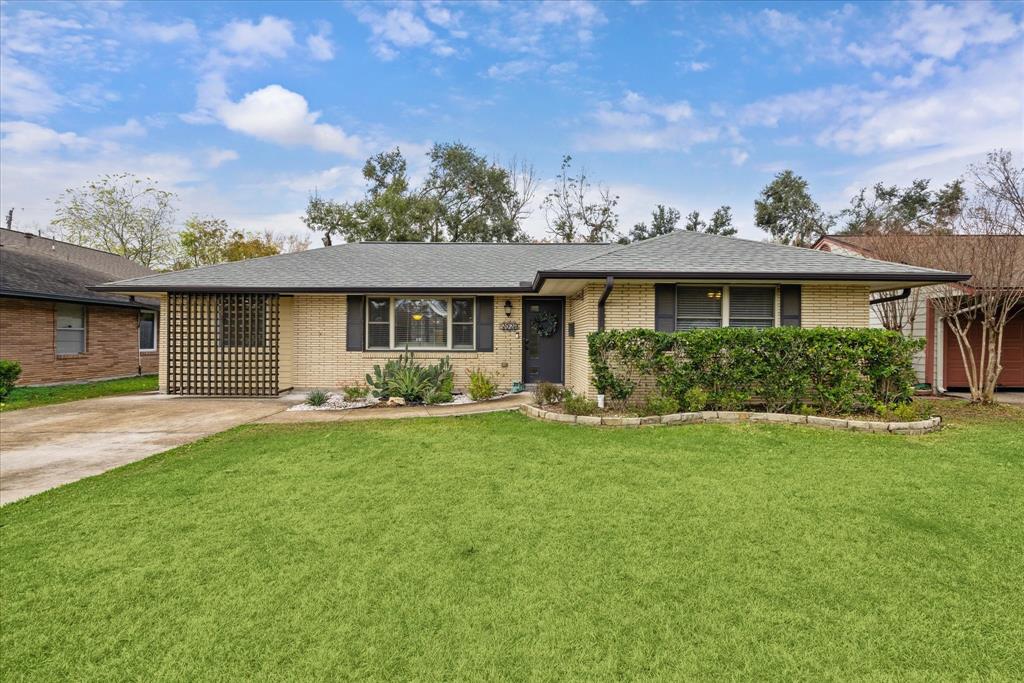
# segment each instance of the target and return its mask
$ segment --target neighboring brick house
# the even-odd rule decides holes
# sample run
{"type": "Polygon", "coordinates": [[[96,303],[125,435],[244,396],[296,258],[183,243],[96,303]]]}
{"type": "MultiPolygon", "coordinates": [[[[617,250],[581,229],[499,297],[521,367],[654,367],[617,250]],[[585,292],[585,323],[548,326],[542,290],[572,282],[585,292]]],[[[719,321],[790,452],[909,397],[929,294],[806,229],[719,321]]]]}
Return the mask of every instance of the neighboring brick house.
{"type": "Polygon", "coordinates": [[[0,229],[0,359],[18,361],[23,369],[18,385],[38,385],[114,378],[154,373],[158,371],[159,301],[151,298],[123,296],[92,291],[89,287],[117,278],[151,275],[153,271],[118,255],[12,230],[0,229]]]}
{"type": "MultiPolygon", "coordinates": [[[[925,348],[915,355],[915,370],[919,383],[930,386],[937,392],[967,388],[968,381],[963,358],[954,334],[939,313],[934,300],[947,294],[947,288],[934,286],[917,289],[908,297],[903,332],[906,336],[925,340],[925,348]]],[[[899,252],[901,262],[919,265],[942,262],[938,255],[949,249],[954,241],[986,239],[979,236],[949,235],[931,235],[901,236],[895,246],[885,244],[885,235],[825,235],[812,245],[813,249],[839,255],[863,258],[876,258],[877,251],[899,252]]],[[[998,382],[999,389],[1024,389],[1024,306],[1008,322],[1004,332],[1002,358],[1003,369],[998,382]]],[[[875,306],[870,306],[870,327],[884,328],[882,317],[875,306]]],[[[1005,236],[998,239],[1016,240],[1017,244],[1013,251],[1018,257],[1024,256],[1023,237],[1005,236]]],[[[980,324],[973,326],[969,337],[977,349],[981,344],[980,324]]],[[[1024,271],[1024,262],[1020,262],[1016,271],[1024,271]]]]}
{"type": "Polygon", "coordinates": [[[466,370],[480,368],[492,372],[503,389],[515,382],[553,381],[589,395],[594,395],[586,335],[598,330],[642,327],[666,331],[725,326],[868,327],[870,295],[874,292],[967,279],[965,275],[747,240],[688,232],[678,232],[633,244],[355,243],[104,284],[96,290],[161,298],[160,387],[166,392],[199,395],[274,395],[289,388],[336,387],[363,383],[366,372],[409,347],[423,361],[450,356],[458,388],[466,386],[466,370]]]}

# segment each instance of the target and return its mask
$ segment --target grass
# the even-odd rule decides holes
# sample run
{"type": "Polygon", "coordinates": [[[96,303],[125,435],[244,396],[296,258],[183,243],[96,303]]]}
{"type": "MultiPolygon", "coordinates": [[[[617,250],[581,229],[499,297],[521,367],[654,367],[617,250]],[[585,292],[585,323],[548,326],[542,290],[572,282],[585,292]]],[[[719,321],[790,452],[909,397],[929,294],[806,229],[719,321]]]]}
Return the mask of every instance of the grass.
{"type": "Polygon", "coordinates": [[[706,425],[634,430],[598,429],[532,421],[517,414],[324,425],[242,427],[0,509],[3,542],[0,659],[5,680],[380,679],[923,679],[1020,679],[1024,674],[1024,410],[994,419],[944,405],[950,428],[921,438],[835,432],[788,426],[706,425]]]}
{"type": "Polygon", "coordinates": [[[157,376],[154,374],[113,380],[40,387],[21,387],[13,389],[0,405],[0,411],[8,411],[93,398],[122,394],[157,390],[157,376]]]}

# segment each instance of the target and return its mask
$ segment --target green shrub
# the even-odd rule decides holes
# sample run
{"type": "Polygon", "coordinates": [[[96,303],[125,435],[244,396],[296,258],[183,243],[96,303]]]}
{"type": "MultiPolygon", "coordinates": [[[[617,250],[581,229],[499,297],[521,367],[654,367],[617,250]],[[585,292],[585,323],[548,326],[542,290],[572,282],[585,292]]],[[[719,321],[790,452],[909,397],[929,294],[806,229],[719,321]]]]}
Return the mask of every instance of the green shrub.
{"type": "Polygon", "coordinates": [[[562,387],[547,381],[542,381],[537,384],[534,394],[537,404],[541,406],[556,403],[561,399],[563,392],[562,387]]]}
{"type": "Polygon", "coordinates": [[[911,402],[904,402],[906,403],[888,404],[880,403],[876,408],[876,412],[883,420],[893,422],[910,422],[928,418],[926,406],[919,403],[911,402]]]}
{"type": "Polygon", "coordinates": [[[582,395],[578,395],[568,390],[563,393],[561,403],[566,414],[575,415],[591,415],[597,411],[598,407],[596,401],[589,399],[582,395]]]}
{"type": "Polygon", "coordinates": [[[321,389],[312,389],[307,395],[305,402],[308,405],[318,407],[325,405],[327,402],[329,397],[327,392],[321,389]]]}
{"type": "Polygon", "coordinates": [[[449,403],[454,399],[451,393],[440,390],[434,390],[427,394],[423,398],[423,402],[429,405],[433,405],[449,403]]]}
{"type": "Polygon", "coordinates": [[[709,401],[708,393],[700,387],[692,387],[684,392],[682,403],[682,407],[688,412],[700,412],[707,408],[709,401]]]}
{"type": "Polygon", "coordinates": [[[796,409],[795,413],[799,415],[806,416],[813,416],[818,414],[817,410],[814,406],[806,404],[800,404],[796,409]]]}
{"type": "Polygon", "coordinates": [[[486,400],[494,397],[497,393],[497,385],[492,375],[478,368],[473,370],[466,370],[469,377],[469,384],[468,391],[470,398],[476,401],[486,400]]]}
{"type": "Polygon", "coordinates": [[[588,340],[594,384],[598,388],[635,386],[639,377],[652,377],[663,394],[675,397],[688,408],[685,394],[691,387],[699,387],[707,393],[706,407],[717,409],[736,409],[758,398],[766,411],[794,411],[804,402],[814,403],[823,414],[834,414],[873,409],[876,402],[902,404],[911,398],[915,381],[912,362],[913,355],[924,343],[886,330],[782,327],[766,329],[722,328],[666,333],[643,329],[605,331],[591,334],[588,340]]]}
{"type": "Polygon", "coordinates": [[[345,400],[349,402],[353,402],[360,401],[366,398],[369,392],[369,387],[358,386],[348,386],[343,389],[345,400]]]}
{"type": "Polygon", "coordinates": [[[679,411],[680,404],[676,398],[672,396],[667,396],[659,392],[655,392],[647,396],[639,412],[644,416],[657,415],[665,415],[675,413],[679,411]]]}
{"type": "Polygon", "coordinates": [[[4,360],[0,360],[0,399],[6,397],[14,387],[22,371],[21,365],[16,361],[4,360]]]}
{"type": "Polygon", "coordinates": [[[413,403],[424,402],[427,397],[437,398],[446,395],[450,398],[454,390],[454,382],[450,359],[446,356],[435,365],[425,367],[415,362],[410,352],[405,352],[396,359],[389,360],[384,366],[374,365],[373,372],[366,375],[366,382],[374,396],[383,399],[396,396],[413,403]]]}

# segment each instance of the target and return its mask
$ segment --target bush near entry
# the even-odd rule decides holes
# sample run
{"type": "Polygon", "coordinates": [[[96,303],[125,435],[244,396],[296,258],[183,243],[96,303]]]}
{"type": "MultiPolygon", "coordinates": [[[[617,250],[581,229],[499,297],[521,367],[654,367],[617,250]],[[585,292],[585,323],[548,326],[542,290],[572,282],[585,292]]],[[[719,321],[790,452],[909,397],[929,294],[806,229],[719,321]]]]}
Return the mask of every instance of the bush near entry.
{"type": "Polygon", "coordinates": [[[813,403],[822,414],[840,414],[873,410],[879,404],[894,406],[910,402],[914,389],[913,356],[925,343],[887,330],[782,327],[765,329],[721,328],[669,333],[645,329],[613,330],[593,333],[587,337],[596,390],[626,402],[644,377],[652,378],[662,395],[675,398],[684,408],[693,405],[695,389],[707,394],[706,408],[714,410],[736,410],[756,400],[769,412],[794,412],[802,403],[813,403]]]}

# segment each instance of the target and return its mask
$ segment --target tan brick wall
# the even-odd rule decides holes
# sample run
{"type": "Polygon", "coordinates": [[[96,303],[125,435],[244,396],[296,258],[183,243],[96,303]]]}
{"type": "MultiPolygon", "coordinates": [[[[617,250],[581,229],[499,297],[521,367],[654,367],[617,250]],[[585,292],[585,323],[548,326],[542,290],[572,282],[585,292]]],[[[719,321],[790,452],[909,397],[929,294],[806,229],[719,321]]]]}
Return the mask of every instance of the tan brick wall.
{"type": "Polygon", "coordinates": [[[56,356],[55,302],[51,301],[2,297],[0,301],[0,358],[17,361],[23,366],[19,385],[44,384],[134,376],[138,374],[140,365],[143,375],[157,372],[157,352],[138,352],[138,309],[122,307],[86,305],[86,353],[70,356],[56,356]]]}
{"type": "Polygon", "coordinates": [[[295,364],[294,351],[295,344],[294,325],[294,297],[282,296],[279,300],[279,358],[278,389],[282,391],[292,388],[294,384],[294,368],[295,364]]]}
{"type": "Polygon", "coordinates": [[[869,288],[864,285],[830,285],[804,284],[802,288],[801,305],[801,319],[802,327],[851,327],[860,328],[869,326],[869,288]]]}
{"type": "MultiPolygon", "coordinates": [[[[400,352],[382,351],[346,352],[347,297],[343,295],[296,295],[294,299],[294,337],[293,368],[294,386],[298,388],[338,388],[350,385],[365,384],[365,375],[372,370],[374,364],[384,364],[389,359],[400,356],[400,352]]],[[[522,353],[521,333],[505,332],[499,328],[506,319],[503,308],[506,298],[514,304],[511,320],[522,321],[522,298],[517,296],[495,296],[494,315],[494,352],[414,351],[415,358],[423,363],[433,363],[447,354],[451,359],[456,387],[463,390],[468,383],[467,370],[480,368],[494,375],[501,390],[507,390],[513,381],[521,381],[522,353]]]]}
{"type": "Polygon", "coordinates": [[[574,294],[566,296],[566,324],[574,323],[574,337],[566,337],[565,366],[565,386],[578,393],[588,393],[590,389],[590,373],[588,357],[587,336],[597,329],[597,302],[604,286],[599,286],[595,295],[593,287],[584,287],[574,294]]]}

